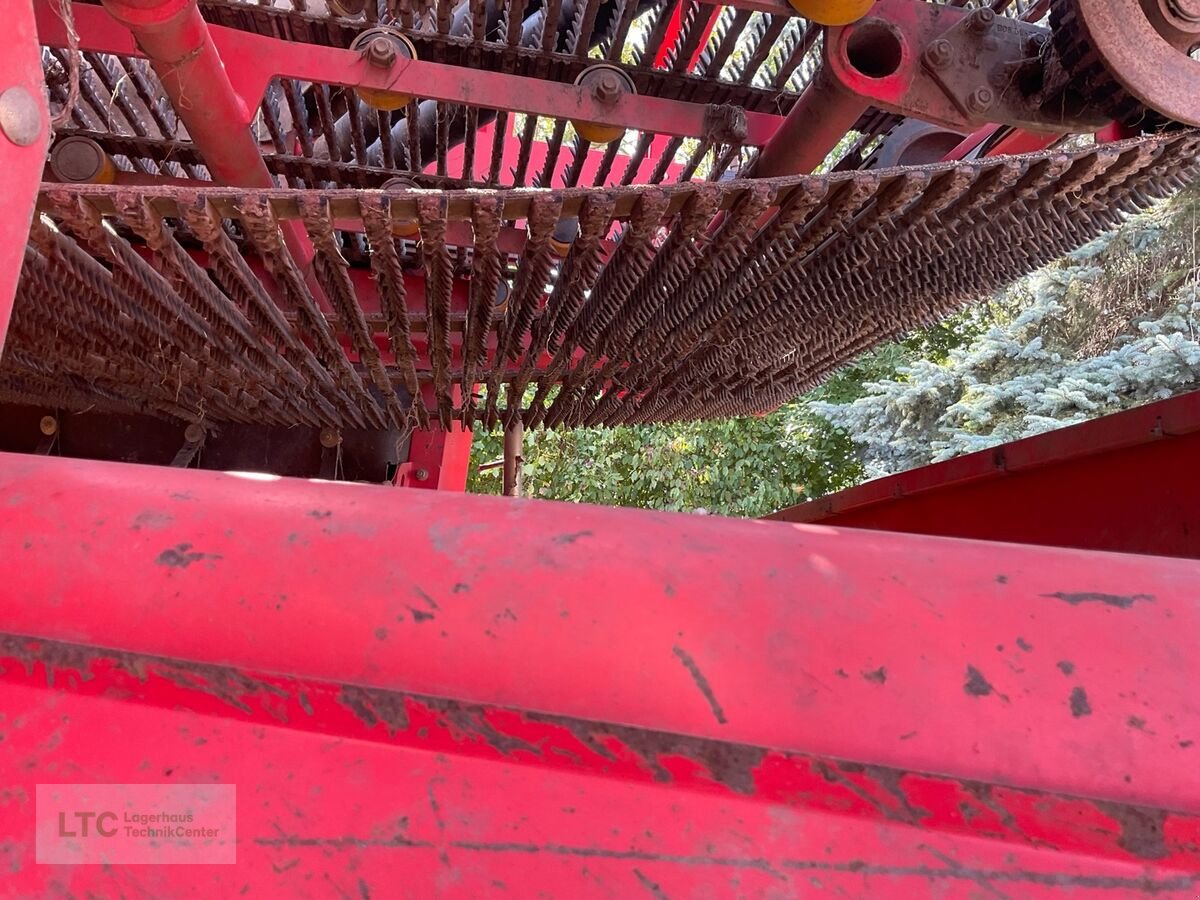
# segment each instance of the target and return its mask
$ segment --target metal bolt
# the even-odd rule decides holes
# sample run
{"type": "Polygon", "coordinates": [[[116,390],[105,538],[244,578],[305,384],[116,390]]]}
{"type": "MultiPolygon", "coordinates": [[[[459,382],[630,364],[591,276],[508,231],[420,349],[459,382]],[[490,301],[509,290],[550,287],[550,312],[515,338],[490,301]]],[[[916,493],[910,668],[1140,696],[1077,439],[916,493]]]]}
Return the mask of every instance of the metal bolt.
{"type": "Polygon", "coordinates": [[[191,423],[186,428],[184,434],[185,441],[188,443],[197,444],[201,442],[205,436],[205,432],[203,427],[197,423],[191,423]]]}
{"type": "Polygon", "coordinates": [[[599,104],[610,105],[616,102],[621,96],[622,81],[616,72],[607,70],[599,73],[592,85],[592,96],[599,104]]]}
{"type": "Polygon", "coordinates": [[[364,12],[366,5],[365,0],[330,0],[329,5],[335,14],[340,16],[353,18],[359,16],[364,12]]]}
{"type": "Polygon", "coordinates": [[[331,449],[337,447],[341,442],[341,436],[337,429],[330,427],[326,427],[321,430],[319,438],[321,446],[327,449],[331,449]]]}
{"type": "Polygon", "coordinates": [[[924,55],[925,63],[934,68],[944,68],[952,62],[953,54],[953,48],[950,42],[944,39],[939,39],[930,44],[925,51],[924,55]]]}
{"type": "Polygon", "coordinates": [[[19,146],[29,146],[37,140],[42,130],[42,118],[39,105],[29,91],[19,85],[4,90],[0,97],[0,128],[11,142],[19,146]]]}
{"type": "Polygon", "coordinates": [[[383,191],[405,191],[419,189],[419,186],[415,180],[410,177],[404,176],[393,176],[382,183],[379,189],[383,191]]]}
{"type": "Polygon", "coordinates": [[[1193,26],[1200,22],[1200,0],[1166,0],[1166,7],[1169,14],[1180,21],[1186,26],[1193,26]]]}
{"type": "Polygon", "coordinates": [[[988,110],[994,104],[994,93],[990,88],[984,87],[979,87],[972,92],[967,101],[968,108],[973,112],[978,113],[982,113],[988,110]]]}
{"type": "Polygon", "coordinates": [[[997,14],[991,8],[983,7],[972,12],[969,18],[968,25],[969,29],[976,33],[982,33],[988,30],[994,23],[997,14]]]}
{"type": "Polygon", "coordinates": [[[369,65],[381,68],[389,68],[396,62],[397,52],[395,42],[384,36],[377,36],[370,40],[365,50],[365,57],[369,65]]]}
{"type": "Polygon", "coordinates": [[[39,425],[41,433],[46,436],[52,436],[58,431],[58,423],[55,417],[50,415],[46,415],[41,418],[39,425]]]}
{"type": "Polygon", "coordinates": [[[1039,56],[1049,42],[1047,34],[1037,33],[1029,36],[1027,46],[1030,54],[1039,56]]]}
{"type": "Polygon", "coordinates": [[[419,468],[414,472],[416,481],[425,481],[429,479],[430,475],[429,471],[424,468],[419,468]]]}

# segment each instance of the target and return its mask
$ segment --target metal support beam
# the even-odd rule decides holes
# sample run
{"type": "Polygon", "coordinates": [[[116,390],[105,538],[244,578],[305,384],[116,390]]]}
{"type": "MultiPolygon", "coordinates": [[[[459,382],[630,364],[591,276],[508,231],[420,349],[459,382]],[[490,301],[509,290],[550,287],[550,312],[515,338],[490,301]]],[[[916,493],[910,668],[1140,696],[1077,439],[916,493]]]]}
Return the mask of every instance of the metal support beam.
{"type": "Polygon", "coordinates": [[[504,451],[502,492],[503,496],[520,496],[522,491],[523,447],[524,425],[518,421],[504,431],[504,451]]]}
{"type": "Polygon", "coordinates": [[[776,513],[770,519],[923,534],[1200,559],[1200,485],[1193,475],[1200,450],[1200,391],[948,461],[884,478],[776,513]]]}
{"type": "MultiPolygon", "coordinates": [[[[188,59],[186,69],[205,69],[205,76],[219,76],[218,88],[205,88],[198,96],[214,100],[214,111],[201,116],[193,111],[200,133],[193,132],[184,110],[171,96],[199,147],[217,113],[224,117],[217,132],[228,137],[232,123],[250,123],[270,80],[279,77],[373,89],[445,101],[653,131],[667,135],[724,137],[713,131],[716,121],[706,104],[629,94],[608,105],[595,99],[592,94],[576,85],[400,57],[390,68],[371,67],[358,51],[275,39],[227,27],[203,25],[205,43],[197,43],[196,26],[189,13],[177,13],[173,29],[190,39],[197,56],[188,59]],[[206,72],[210,56],[224,66],[217,72],[206,72]]],[[[136,57],[177,50],[177,37],[166,48],[157,43],[142,47],[140,33],[136,45],[114,28],[113,17],[135,30],[147,15],[126,5],[124,0],[109,0],[104,9],[80,5],[75,16],[83,49],[136,57]]],[[[746,132],[739,141],[753,146],[764,144],[783,119],[773,114],[746,111],[746,132]]],[[[65,46],[66,32],[48,0],[38,0],[38,21],[40,41],[51,46],[65,46]]],[[[237,149],[230,148],[229,170],[249,165],[239,136],[237,149]]],[[[176,8],[179,0],[163,0],[176,8]]]]}
{"type": "Polygon", "coordinates": [[[4,347],[31,218],[34,213],[39,178],[50,137],[50,126],[33,9],[30,0],[14,0],[5,7],[6,48],[0,59],[0,197],[4,198],[4,214],[0,222],[0,353],[4,347]]]}
{"type": "Polygon", "coordinates": [[[550,503],[346,485],[0,454],[0,498],[10,551],[0,555],[0,618],[10,633],[344,684],[437,696],[954,777],[1200,813],[1200,777],[1192,763],[1200,728],[1194,688],[1200,675],[1200,568],[1188,561],[550,503]]]}
{"type": "Polygon", "coordinates": [[[869,107],[869,101],[849,89],[830,73],[828,66],[824,65],[804,91],[771,139],[763,148],[754,166],[753,175],[760,178],[811,173],[823,162],[869,107]]]}
{"type": "MultiPolygon", "coordinates": [[[[83,28],[88,20],[111,17],[130,31],[139,54],[149,60],[171,103],[216,182],[230,186],[268,188],[276,186],[263,159],[261,149],[248,128],[253,109],[234,87],[224,61],[195,0],[105,0],[103,9],[81,6],[76,12],[77,26],[83,28]]],[[[290,252],[302,270],[306,270],[314,255],[311,242],[300,223],[288,222],[280,226],[290,252]]],[[[45,43],[48,23],[51,33],[57,30],[47,18],[44,4],[39,22],[40,39],[45,43]]],[[[317,297],[324,297],[320,287],[310,277],[310,285],[317,297]]]]}

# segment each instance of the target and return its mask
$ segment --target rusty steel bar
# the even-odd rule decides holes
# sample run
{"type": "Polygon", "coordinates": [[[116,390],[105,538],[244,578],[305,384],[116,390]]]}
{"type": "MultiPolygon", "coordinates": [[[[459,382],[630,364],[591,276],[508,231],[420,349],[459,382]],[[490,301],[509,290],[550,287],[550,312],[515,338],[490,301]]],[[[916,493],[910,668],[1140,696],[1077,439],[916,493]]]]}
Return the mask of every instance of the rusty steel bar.
{"type": "Polygon", "coordinates": [[[445,697],[952,776],[1192,813],[1200,812],[1200,775],[1191,763],[1200,723],[1193,699],[1200,657],[1200,572],[1192,561],[1087,552],[549,503],[378,488],[5,454],[0,457],[0,499],[13,540],[0,562],[0,614],[9,633],[387,690],[445,697]],[[405,547],[403,556],[379,553],[379,547],[405,547]]]}
{"type": "Polygon", "coordinates": [[[1117,225],[1121,212],[1132,212],[1184,185],[1196,172],[1198,135],[1184,132],[1077,149],[914,168],[682,185],[557,192],[261,191],[150,189],[118,185],[46,186],[41,209],[59,229],[40,226],[26,255],[27,289],[15,311],[20,352],[0,362],[0,398],[84,410],[100,396],[173,419],[202,416],[299,424],[295,410],[306,407],[329,428],[384,415],[374,392],[389,382],[407,393],[388,415],[437,413],[438,422],[567,426],[685,420],[759,412],[785,401],[855,354],[920,322],[933,320],[1117,225]],[[228,319],[226,303],[256,315],[284,340],[299,381],[276,373],[246,393],[240,355],[194,338],[228,319]],[[329,310],[319,309],[276,238],[279,225],[310,216],[321,241],[317,279],[332,295],[329,310]],[[122,235],[162,235],[167,217],[183,218],[209,254],[187,264],[172,239],[147,246],[122,235]],[[72,303],[71,325],[92,338],[62,342],[56,317],[63,302],[72,303]],[[179,332],[177,309],[198,296],[201,323],[179,332]],[[100,328],[125,335],[121,345],[94,344],[100,328]],[[240,222],[239,244],[221,230],[222,218],[240,222]],[[505,232],[501,223],[524,219],[527,238],[505,232]],[[132,312],[153,317],[131,333],[124,318],[132,312]],[[719,210],[727,210],[716,230],[704,231],[719,210]],[[166,284],[151,269],[173,272],[166,284]],[[56,369],[77,377],[54,381],[56,369]],[[471,271],[470,291],[458,276],[471,271]]]}

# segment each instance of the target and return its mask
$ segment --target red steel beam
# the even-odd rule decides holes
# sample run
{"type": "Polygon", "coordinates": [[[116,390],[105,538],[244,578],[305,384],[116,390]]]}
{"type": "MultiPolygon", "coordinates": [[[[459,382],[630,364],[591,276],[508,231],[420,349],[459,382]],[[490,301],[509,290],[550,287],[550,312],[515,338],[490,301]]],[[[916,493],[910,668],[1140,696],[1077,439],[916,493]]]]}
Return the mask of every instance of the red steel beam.
{"type": "MultiPolygon", "coordinates": [[[[262,158],[261,150],[247,126],[254,111],[235,90],[218,49],[195,0],[105,0],[104,7],[81,7],[76,16],[83,49],[89,49],[82,34],[91,19],[102,18],[126,28],[139,56],[148,58],[167,95],[216,181],[227,185],[271,188],[274,184],[262,158]]],[[[39,22],[43,43],[47,40],[43,26],[47,18],[44,4],[39,22]]],[[[128,40],[119,43],[129,46],[128,40]]]]}
{"type": "MultiPolygon", "coordinates": [[[[105,21],[111,43],[134,55],[148,59],[173,107],[216,182],[230,186],[268,188],[275,186],[257,143],[248,128],[253,109],[235,89],[209,27],[200,14],[196,0],[105,0],[104,7],[81,6],[73,11],[82,49],[91,49],[81,35],[90,20],[105,21]]],[[[282,223],[283,238],[300,268],[306,272],[313,256],[312,245],[299,222],[282,223]]],[[[45,44],[55,34],[61,46],[66,46],[66,25],[47,2],[37,4],[39,38],[45,44]]],[[[319,299],[325,296],[311,276],[310,284],[319,299]]]]}
{"type": "Polygon", "coordinates": [[[31,219],[34,213],[39,179],[50,137],[50,126],[33,9],[30,0],[15,0],[6,7],[5,25],[8,35],[5,52],[0,55],[0,195],[5,201],[4,215],[0,222],[0,353],[4,347],[31,219]]]}
{"type": "Polygon", "coordinates": [[[1200,394],[1196,392],[878,480],[776,513],[768,518],[792,522],[1101,550],[1200,558],[1200,485],[1193,476],[1200,448],[1200,394]]]}
{"type": "Polygon", "coordinates": [[[1200,723],[1194,687],[1200,675],[1200,569],[1189,561],[549,503],[309,482],[5,454],[0,457],[0,505],[5,509],[6,553],[0,556],[0,617],[12,634],[328,682],[456,699],[913,771],[1195,814],[1200,811],[1200,771],[1193,764],[1200,723]]]}
{"type": "Polygon", "coordinates": [[[303,896],[313,892],[352,896],[391,896],[397,884],[416,896],[490,896],[502,890],[576,897],[798,896],[830,891],[850,897],[1127,895],[1192,896],[1198,817],[766,749],[307,680],[0,635],[0,707],[5,711],[0,761],[7,775],[0,813],[0,857],[9,891],[18,896],[57,896],[66,877],[76,895],[171,896],[191,893],[201,879],[209,895],[303,896]],[[237,863],[226,866],[37,865],[34,858],[37,781],[104,783],[197,782],[237,785],[237,863]]]}
{"type": "MultiPolygon", "coordinates": [[[[982,156],[1016,155],[1039,151],[1051,146],[1065,136],[1063,132],[1034,132],[1021,129],[1010,129],[1008,133],[985,151],[982,156]]],[[[962,142],[946,155],[945,160],[950,161],[963,159],[999,132],[1005,126],[990,124],[978,129],[965,137],[962,142]]]]}
{"type": "Polygon", "coordinates": [[[828,66],[822,65],[821,70],[799,97],[779,128],[761,151],[753,169],[754,177],[765,178],[813,172],[854,126],[870,104],[867,99],[851,90],[830,73],[828,66]]]}

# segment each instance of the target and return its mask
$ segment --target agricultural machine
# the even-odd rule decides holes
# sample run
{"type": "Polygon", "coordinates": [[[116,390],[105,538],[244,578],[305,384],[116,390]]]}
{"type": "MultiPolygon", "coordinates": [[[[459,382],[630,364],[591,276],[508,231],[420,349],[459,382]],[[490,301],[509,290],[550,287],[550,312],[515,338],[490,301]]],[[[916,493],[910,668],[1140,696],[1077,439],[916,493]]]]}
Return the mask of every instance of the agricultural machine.
{"type": "Polygon", "coordinates": [[[1110,229],[1194,179],[1200,166],[1200,5],[1194,0],[722,0],[8,0],[6,51],[0,62],[0,186],[10,214],[0,226],[0,893],[22,896],[809,896],[1195,895],[1200,877],[1200,567],[1200,393],[882,480],[755,521],[463,495],[473,431],[504,430],[506,493],[515,493],[526,430],[689,421],[769,412],[869,348],[935,321],[1110,229]],[[42,856],[38,785],[228,785],[236,787],[235,864],[126,865],[117,855],[76,865],[42,856]]]}

